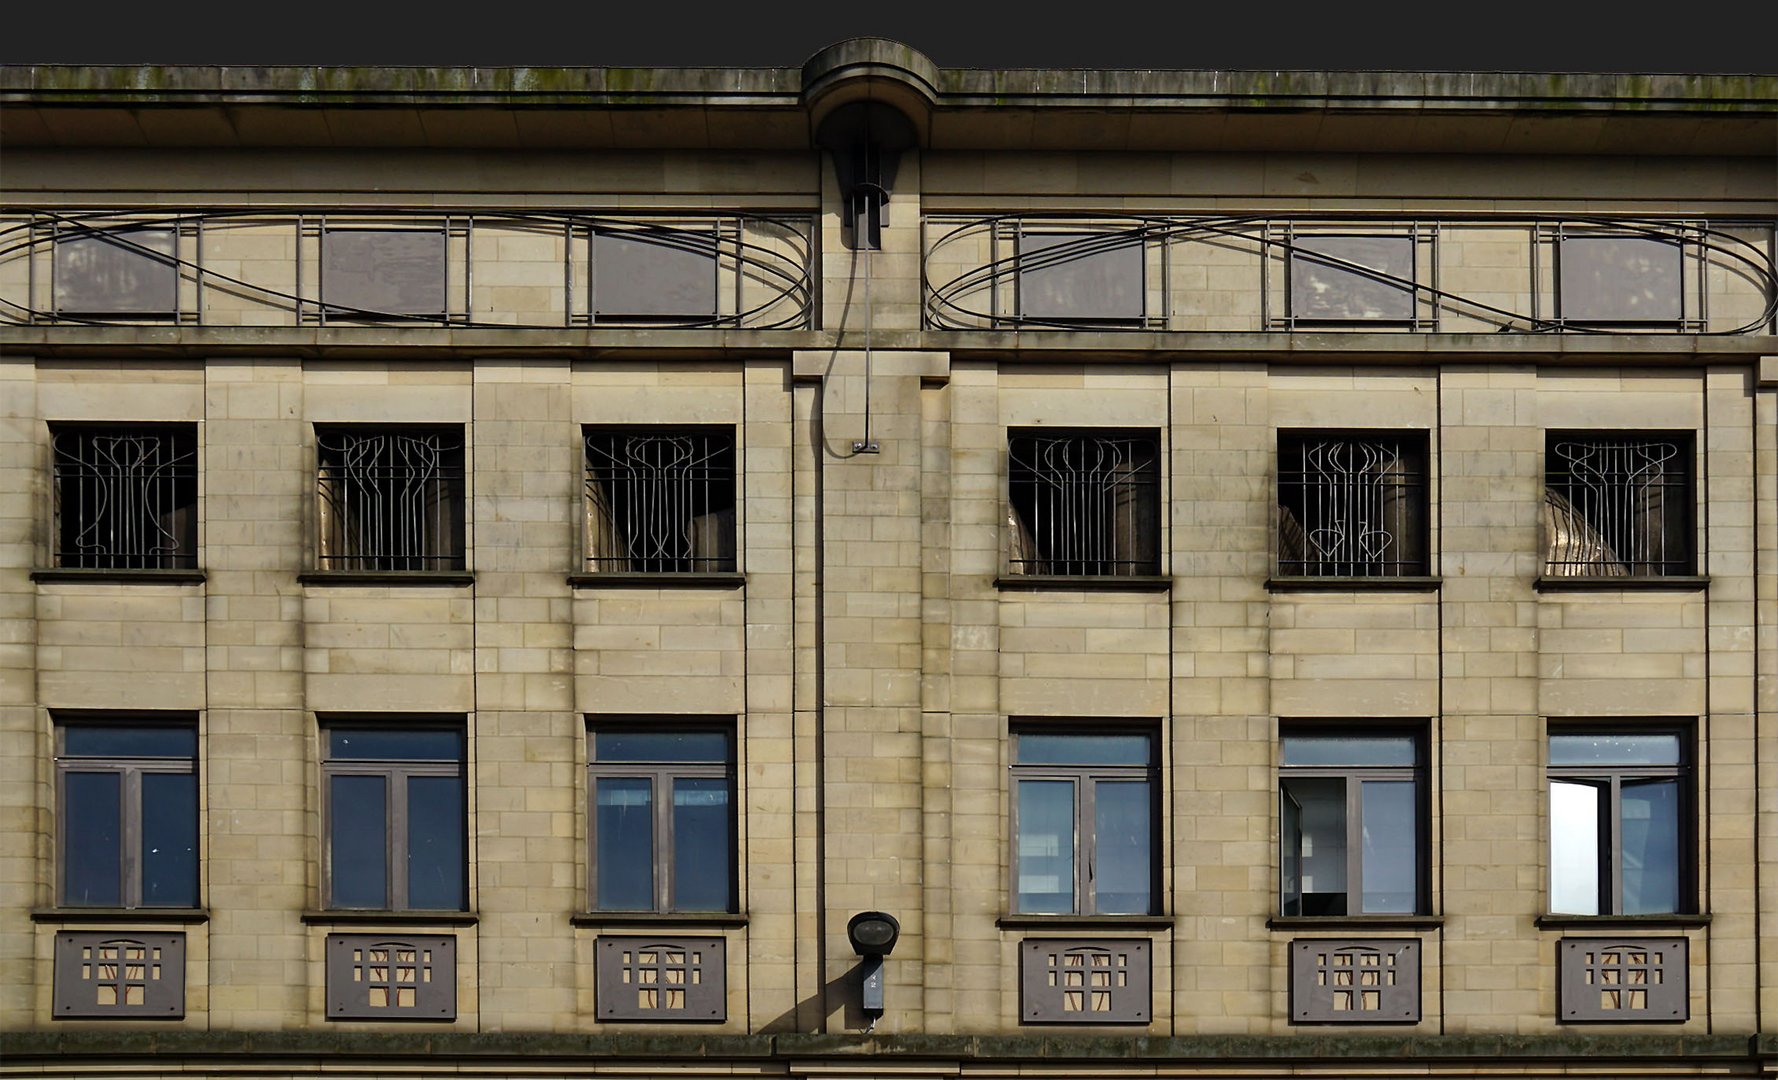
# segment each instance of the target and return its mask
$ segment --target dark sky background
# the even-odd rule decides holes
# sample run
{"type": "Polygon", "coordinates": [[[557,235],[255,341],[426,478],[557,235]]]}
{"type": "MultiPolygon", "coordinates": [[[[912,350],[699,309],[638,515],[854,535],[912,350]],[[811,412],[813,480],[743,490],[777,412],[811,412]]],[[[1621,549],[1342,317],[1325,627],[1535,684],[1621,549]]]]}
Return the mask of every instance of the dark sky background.
{"type": "Polygon", "coordinates": [[[1049,3],[1032,0],[961,0],[929,6],[897,0],[837,0],[805,7],[788,3],[691,4],[674,0],[432,1],[422,4],[374,0],[309,2],[184,0],[168,3],[20,0],[0,25],[0,61],[19,63],[133,63],[688,66],[795,66],[829,42],[864,33],[905,40],[945,67],[1059,67],[1706,72],[1778,73],[1778,3],[1694,3],[1660,6],[1661,24],[1633,18],[1631,5],[1547,0],[1543,3],[1291,3],[1263,0],[1049,3]]]}

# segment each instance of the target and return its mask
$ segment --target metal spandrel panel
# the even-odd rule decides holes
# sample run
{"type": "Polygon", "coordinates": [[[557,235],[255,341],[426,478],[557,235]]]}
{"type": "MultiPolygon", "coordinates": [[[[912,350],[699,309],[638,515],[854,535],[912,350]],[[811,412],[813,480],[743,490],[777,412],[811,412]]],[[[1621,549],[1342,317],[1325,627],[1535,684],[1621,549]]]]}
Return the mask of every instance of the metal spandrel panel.
{"type": "Polygon", "coordinates": [[[1414,294],[1409,286],[1414,278],[1413,241],[1410,237],[1297,237],[1290,264],[1290,297],[1292,317],[1301,320],[1355,321],[1365,320],[1408,321],[1414,317],[1414,294]],[[1365,269],[1359,270],[1317,259],[1317,255],[1365,269]]]}
{"type": "Polygon", "coordinates": [[[720,1022],[726,1019],[726,941],[719,937],[689,937],[605,936],[598,938],[595,955],[596,1013],[599,1020],[720,1022]]]}
{"type": "Polygon", "coordinates": [[[1421,1019],[1421,973],[1419,939],[1340,939],[1300,939],[1291,942],[1290,994],[1292,1023],[1415,1023],[1421,1019]]]}
{"type": "Polygon", "coordinates": [[[55,939],[54,1012],[55,1018],[110,1019],[182,1019],[185,1014],[185,933],[87,932],[59,932],[55,939]]]}
{"type": "Polygon", "coordinates": [[[1018,241],[1019,275],[1018,280],[1019,310],[1023,318],[1133,322],[1144,318],[1144,245],[1138,237],[1090,234],[1023,234],[1018,241]]]}
{"type": "MultiPolygon", "coordinates": [[[[322,303],[377,314],[406,315],[441,315],[446,311],[446,248],[443,230],[337,230],[329,230],[323,236],[322,303]]],[[[353,317],[351,312],[341,312],[336,317],[353,317]]]]}
{"type": "Polygon", "coordinates": [[[457,1012],[456,975],[456,940],[455,936],[387,934],[329,934],[326,943],[326,1018],[392,1021],[417,1020],[455,1020],[457,1012]]]}
{"type": "Polygon", "coordinates": [[[1152,1016],[1151,943],[1147,940],[1110,938],[1106,939],[1027,939],[1021,943],[1021,1022],[1034,1024],[1147,1024],[1152,1016]]]}
{"type": "Polygon", "coordinates": [[[173,314],[177,307],[178,273],[172,260],[175,250],[175,237],[172,229],[116,229],[96,235],[68,235],[57,240],[54,252],[54,302],[58,313],[124,313],[173,314]]]}
{"type": "Polygon", "coordinates": [[[1655,938],[1563,938],[1558,946],[1559,1019],[1566,1022],[1682,1022],[1689,1018],[1688,979],[1688,943],[1685,937],[1655,938]]]}
{"type": "Polygon", "coordinates": [[[1682,318],[1682,250],[1679,244],[1649,237],[1566,237],[1560,243],[1560,312],[1563,320],[1583,322],[1674,322],[1682,318]]]}
{"type": "Polygon", "coordinates": [[[593,249],[593,310],[596,317],[713,317],[716,311],[716,260],[713,234],[705,232],[688,232],[642,238],[638,236],[601,232],[595,234],[593,249]]]}

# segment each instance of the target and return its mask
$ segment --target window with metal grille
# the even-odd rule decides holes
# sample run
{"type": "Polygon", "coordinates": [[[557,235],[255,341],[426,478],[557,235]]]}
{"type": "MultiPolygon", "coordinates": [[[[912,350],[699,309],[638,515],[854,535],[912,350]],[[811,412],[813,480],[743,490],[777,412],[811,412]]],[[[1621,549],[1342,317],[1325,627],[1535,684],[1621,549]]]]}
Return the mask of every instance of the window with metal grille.
{"type": "Polygon", "coordinates": [[[585,547],[587,568],[592,572],[669,573],[733,572],[736,568],[736,484],[735,439],[731,428],[588,428],[585,433],[586,471],[585,547]]]}
{"type": "Polygon", "coordinates": [[[1544,513],[1546,576],[1627,578],[1689,575],[1695,572],[1692,468],[1693,435],[1689,432],[1625,432],[1592,434],[1547,432],[1544,513]]]}
{"type": "Polygon", "coordinates": [[[1302,939],[1291,942],[1291,1018],[1297,1023],[1417,1022],[1421,1016],[1420,993],[1420,943],[1418,939],[1302,939]]]}
{"type": "Polygon", "coordinates": [[[1689,1018],[1688,979],[1688,941],[1683,937],[1660,938],[1562,938],[1558,947],[1559,1018],[1571,1022],[1679,1022],[1689,1018]]]}
{"type": "Polygon", "coordinates": [[[441,318],[447,311],[446,231],[441,225],[415,228],[326,228],[321,235],[321,297],[328,319],[339,320],[412,317],[441,318]]]}
{"type": "Polygon", "coordinates": [[[1009,569],[1012,574],[1076,576],[1131,576],[1160,573],[1160,453],[1157,433],[1041,433],[1016,430],[1009,434],[1009,569]]]}
{"type": "Polygon", "coordinates": [[[182,1019],[185,1013],[185,933],[84,932],[63,931],[55,935],[53,1017],[91,1019],[182,1019]]]}
{"type": "Polygon", "coordinates": [[[372,934],[329,934],[326,941],[326,979],[327,1014],[328,1019],[410,1020],[452,1020],[456,1018],[456,940],[454,936],[411,936],[372,934]]]}
{"type": "Polygon", "coordinates": [[[1068,914],[1153,914],[1159,892],[1158,771],[1152,732],[1112,729],[1088,733],[1034,725],[1015,727],[1012,733],[1012,830],[1016,912],[1068,914]]]}
{"type": "Polygon", "coordinates": [[[1563,324],[1600,327],[1670,323],[1679,328],[1686,318],[1683,286],[1685,249],[1683,236],[1578,231],[1557,225],[1554,236],[1558,286],[1556,299],[1559,318],[1563,324]]]}
{"type": "Polygon", "coordinates": [[[1029,323],[1139,325],[1145,314],[1144,232],[1142,228],[1114,231],[1018,232],[1016,236],[1017,266],[1017,302],[1020,321],[1029,323]]]}
{"type": "Polygon", "coordinates": [[[1027,939],[1021,943],[1021,1021],[1027,1023],[1148,1023],[1151,1018],[1152,979],[1151,944],[1148,940],[1114,939],[1027,939]]]}
{"type": "Polygon", "coordinates": [[[601,722],[589,726],[589,894],[595,911],[723,912],[736,910],[736,825],[734,813],[735,767],[732,724],[699,725],[665,722],[643,725],[601,722]]]}
{"type": "Polygon", "coordinates": [[[1290,316],[1296,322],[1347,323],[1408,323],[1415,318],[1415,240],[1414,236],[1307,234],[1292,238],[1288,264],[1290,316]]]}
{"type": "Polygon", "coordinates": [[[1344,729],[1325,724],[1292,724],[1283,728],[1280,773],[1281,909],[1284,916],[1332,916],[1427,913],[1428,897],[1426,848],[1430,815],[1425,785],[1424,740],[1421,731],[1402,728],[1344,729]]]}
{"type": "Polygon", "coordinates": [[[464,442],[460,426],[400,428],[356,425],[316,428],[318,460],[318,562],[323,571],[415,571],[460,570],[465,568],[464,482],[464,442]]]}
{"type": "Polygon", "coordinates": [[[1282,577],[1394,577],[1426,575],[1429,571],[1428,437],[1424,432],[1360,432],[1280,431],[1279,436],[1278,493],[1278,574],[1282,577]]]}
{"type": "Polygon", "coordinates": [[[673,1021],[678,1020],[716,1022],[726,1019],[726,942],[720,937],[683,937],[603,936],[597,939],[595,957],[596,1010],[599,1020],[673,1021]]]}
{"type": "Polygon", "coordinates": [[[194,424],[127,425],[51,424],[55,516],[54,557],[56,566],[89,569],[193,569],[197,567],[197,458],[194,424]]]}
{"type": "Polygon", "coordinates": [[[330,721],[323,727],[322,798],[325,861],[323,867],[324,906],[336,909],[403,910],[466,910],[467,898],[464,732],[461,725],[372,726],[362,723],[330,721]]]}
{"type": "Polygon", "coordinates": [[[52,267],[54,277],[53,298],[56,314],[98,316],[172,316],[177,314],[179,281],[176,258],[177,238],[175,230],[167,227],[93,227],[72,224],[57,234],[52,267]]]}
{"type": "Polygon", "coordinates": [[[1550,912],[1589,915],[1673,914],[1694,911],[1692,777],[1688,757],[1689,731],[1656,726],[1626,727],[1552,726],[1549,736],[1550,862],[1550,912]]]}
{"type": "Polygon", "coordinates": [[[74,719],[59,718],[55,730],[60,904],[72,907],[195,908],[199,900],[197,746],[196,724],[188,717],[170,718],[136,714],[74,719]]]}

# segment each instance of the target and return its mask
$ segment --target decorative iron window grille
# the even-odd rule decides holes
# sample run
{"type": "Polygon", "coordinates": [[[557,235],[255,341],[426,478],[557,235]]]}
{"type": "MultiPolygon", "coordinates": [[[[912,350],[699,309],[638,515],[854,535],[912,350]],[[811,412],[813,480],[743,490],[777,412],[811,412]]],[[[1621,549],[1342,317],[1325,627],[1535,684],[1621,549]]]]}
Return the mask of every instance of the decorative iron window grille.
{"type": "Polygon", "coordinates": [[[329,934],[326,941],[326,979],[327,1014],[328,1019],[410,1020],[454,1020],[456,1016],[456,940],[454,936],[391,937],[374,934],[329,934]]]}
{"type": "Polygon", "coordinates": [[[1429,571],[1427,436],[1418,432],[1279,432],[1278,567],[1279,576],[1393,577],[1423,575],[1429,571]]]}
{"type": "Polygon", "coordinates": [[[1421,1016],[1420,991],[1420,943],[1418,939],[1302,939],[1291,942],[1291,1019],[1297,1023],[1418,1022],[1421,1016]]]}
{"type": "Polygon", "coordinates": [[[317,427],[318,471],[319,564],[322,570],[369,571],[462,570],[465,565],[464,487],[464,444],[460,427],[399,429],[364,426],[317,427]]]}
{"type": "Polygon", "coordinates": [[[1021,943],[1021,1020],[1026,1023],[1108,1023],[1147,1024],[1151,1018],[1152,974],[1150,941],[1130,939],[1027,939],[1021,943]]]}
{"type": "Polygon", "coordinates": [[[1074,433],[1064,434],[1014,432],[1009,435],[1009,569],[1012,574],[1082,576],[1126,576],[1159,574],[1160,540],[1160,454],[1157,434],[1074,433]]]}
{"type": "Polygon", "coordinates": [[[1554,577],[1656,577],[1694,574],[1692,460],[1693,435],[1689,432],[1584,434],[1549,432],[1547,438],[1544,520],[1546,547],[1546,575],[1554,577]]]}
{"type": "Polygon", "coordinates": [[[672,1021],[676,1020],[718,1022],[726,1020],[726,942],[720,937],[658,937],[599,937],[595,955],[596,1010],[599,1020],[672,1021]]]}
{"type": "Polygon", "coordinates": [[[1559,1019],[1572,1022],[1681,1022],[1689,1018],[1688,983],[1688,941],[1683,937],[1612,939],[1564,938],[1558,944],[1559,1019]]]}
{"type": "Polygon", "coordinates": [[[54,1017],[92,1019],[182,1019],[185,1013],[185,933],[144,933],[94,932],[58,932],[55,940],[54,1017]]]}
{"type": "Polygon", "coordinates": [[[55,509],[55,564],[62,567],[96,569],[188,569],[197,567],[197,463],[195,427],[188,424],[145,425],[128,427],[57,424],[51,427],[55,509]]]}
{"type": "Polygon", "coordinates": [[[687,429],[589,429],[585,435],[586,469],[585,547],[587,567],[594,572],[680,573],[733,572],[736,567],[736,500],[735,440],[731,430],[687,429]]]}

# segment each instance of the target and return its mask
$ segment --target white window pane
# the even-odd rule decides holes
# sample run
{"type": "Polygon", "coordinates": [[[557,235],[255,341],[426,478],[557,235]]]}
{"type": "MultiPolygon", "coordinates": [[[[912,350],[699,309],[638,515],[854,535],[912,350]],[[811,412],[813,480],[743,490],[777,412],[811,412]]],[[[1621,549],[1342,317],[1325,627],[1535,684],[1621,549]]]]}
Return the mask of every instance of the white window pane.
{"type": "Polygon", "coordinates": [[[1551,869],[1551,912],[1567,914],[1599,914],[1600,887],[1599,834],[1600,812],[1604,789],[1591,784],[1550,781],[1551,869]]]}

